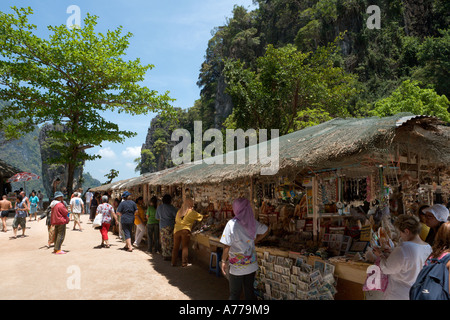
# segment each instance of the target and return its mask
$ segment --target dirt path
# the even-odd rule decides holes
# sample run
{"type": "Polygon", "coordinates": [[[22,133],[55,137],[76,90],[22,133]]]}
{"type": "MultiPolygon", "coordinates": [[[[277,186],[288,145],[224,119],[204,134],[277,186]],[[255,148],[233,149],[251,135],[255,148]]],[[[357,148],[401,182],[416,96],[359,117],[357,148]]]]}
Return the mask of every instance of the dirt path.
{"type": "Polygon", "coordinates": [[[88,224],[88,215],[82,215],[83,232],[73,230],[73,221],[66,228],[66,236],[62,249],[69,252],[65,255],[52,255],[53,248],[47,249],[47,229],[44,220],[27,222],[26,237],[12,238],[12,217],[7,220],[8,229],[6,233],[0,232],[0,289],[2,299],[10,300],[19,299],[39,299],[50,300],[55,299],[74,300],[103,299],[131,300],[144,299],[167,300],[226,300],[228,296],[228,282],[223,277],[218,278],[203,267],[195,265],[185,268],[171,266],[169,261],[163,261],[160,254],[150,254],[142,250],[136,249],[131,253],[121,250],[124,245],[115,235],[109,233],[111,248],[95,249],[101,242],[100,232],[88,224]]]}

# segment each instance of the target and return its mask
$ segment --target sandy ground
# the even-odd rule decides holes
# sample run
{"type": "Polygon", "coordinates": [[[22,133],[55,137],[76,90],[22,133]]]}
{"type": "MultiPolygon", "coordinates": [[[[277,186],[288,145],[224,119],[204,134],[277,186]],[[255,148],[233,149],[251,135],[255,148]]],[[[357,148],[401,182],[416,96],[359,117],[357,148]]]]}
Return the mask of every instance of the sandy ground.
{"type": "MultiPolygon", "coordinates": [[[[46,248],[48,234],[45,220],[27,222],[25,237],[12,238],[12,217],[7,220],[8,232],[0,232],[0,286],[1,298],[7,300],[27,300],[36,299],[51,300],[55,299],[74,300],[87,300],[91,299],[104,300],[112,299],[121,300],[226,300],[228,296],[228,283],[226,279],[210,274],[206,268],[195,264],[186,268],[172,267],[169,261],[164,261],[160,255],[147,253],[144,246],[130,253],[120,249],[125,245],[113,233],[109,233],[111,248],[96,248],[101,242],[100,232],[92,228],[87,215],[82,215],[82,223],[83,231],[73,231],[73,221],[67,225],[65,240],[62,249],[69,252],[65,255],[52,255],[53,248],[46,248]]],[[[18,236],[23,233],[19,229],[18,236]]]]}

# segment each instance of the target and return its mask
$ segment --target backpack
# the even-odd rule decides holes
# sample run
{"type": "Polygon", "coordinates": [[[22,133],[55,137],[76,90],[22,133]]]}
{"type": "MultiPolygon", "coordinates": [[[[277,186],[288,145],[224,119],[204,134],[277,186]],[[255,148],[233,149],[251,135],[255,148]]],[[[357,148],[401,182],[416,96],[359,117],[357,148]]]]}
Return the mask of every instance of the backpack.
{"type": "Polygon", "coordinates": [[[417,278],[410,290],[410,300],[450,300],[449,287],[449,273],[446,265],[450,259],[450,254],[447,254],[440,259],[433,258],[429,258],[417,278]]]}

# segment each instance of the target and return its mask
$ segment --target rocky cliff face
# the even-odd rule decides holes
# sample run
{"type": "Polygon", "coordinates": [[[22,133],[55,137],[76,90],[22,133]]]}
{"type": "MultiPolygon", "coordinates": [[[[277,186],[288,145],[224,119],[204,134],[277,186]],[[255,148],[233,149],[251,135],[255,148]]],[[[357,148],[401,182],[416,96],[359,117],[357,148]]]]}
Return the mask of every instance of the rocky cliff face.
{"type": "Polygon", "coordinates": [[[404,0],[403,3],[404,8],[403,12],[405,28],[405,31],[408,36],[416,36],[423,37],[429,35],[431,27],[431,21],[432,15],[431,13],[433,4],[433,0],[404,0]]]}
{"type": "Polygon", "coordinates": [[[226,85],[223,74],[219,79],[218,82],[216,96],[215,104],[214,123],[214,127],[218,129],[222,129],[222,124],[232,112],[233,108],[233,105],[231,97],[225,93],[226,85]]]}
{"type": "Polygon", "coordinates": [[[172,166],[171,157],[171,150],[178,142],[171,141],[172,130],[171,129],[172,123],[164,120],[158,115],[152,119],[148,131],[145,142],[142,146],[141,150],[140,174],[144,174],[144,173],[160,171],[172,166]]]}
{"type": "MultiPolygon", "coordinates": [[[[42,182],[46,191],[46,194],[51,198],[55,191],[65,191],[67,187],[68,175],[68,169],[66,165],[49,164],[48,161],[57,156],[51,146],[52,142],[48,134],[49,131],[60,130],[64,129],[61,127],[56,127],[50,124],[45,124],[41,129],[39,136],[39,143],[41,152],[42,166],[42,182]]],[[[83,173],[83,168],[80,167],[75,170],[74,178],[73,191],[81,187],[80,180],[83,173]]]]}

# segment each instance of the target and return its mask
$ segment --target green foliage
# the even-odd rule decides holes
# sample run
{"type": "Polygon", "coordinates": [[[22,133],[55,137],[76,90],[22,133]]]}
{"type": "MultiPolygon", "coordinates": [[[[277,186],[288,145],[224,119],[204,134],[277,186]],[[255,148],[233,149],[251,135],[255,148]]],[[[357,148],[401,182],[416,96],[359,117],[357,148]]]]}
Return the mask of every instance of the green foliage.
{"type": "Polygon", "coordinates": [[[416,81],[411,81],[407,80],[402,83],[390,96],[375,103],[375,108],[370,112],[374,115],[383,117],[393,115],[402,112],[410,112],[417,115],[431,115],[436,116],[442,120],[450,123],[450,114],[448,110],[450,107],[450,103],[446,96],[444,95],[439,96],[433,89],[424,88],[420,88],[420,83],[416,81]]]}
{"type": "Polygon", "coordinates": [[[257,59],[257,72],[246,69],[241,61],[228,60],[224,70],[228,86],[227,91],[233,99],[234,106],[231,123],[237,127],[245,129],[278,128],[281,135],[297,130],[312,124],[318,124],[317,121],[334,117],[347,115],[347,101],[357,93],[354,87],[355,77],[345,72],[342,68],[333,66],[330,56],[336,47],[332,44],[326,47],[320,47],[313,53],[304,53],[296,49],[292,44],[278,49],[269,44],[265,55],[257,59]],[[307,111],[314,113],[310,116],[305,118],[307,111]]]}
{"type": "Polygon", "coordinates": [[[440,36],[436,37],[426,37],[418,48],[417,54],[417,58],[419,65],[415,72],[413,73],[413,77],[427,83],[433,84],[437,92],[450,98],[450,29],[439,30],[440,36]]]}
{"type": "MultiPolygon", "coordinates": [[[[404,86],[404,81],[419,80],[426,89],[434,88],[437,95],[449,97],[449,42],[450,0],[417,1],[413,0],[293,0],[254,0],[259,7],[252,11],[236,6],[225,24],[214,29],[208,45],[197,83],[201,90],[200,99],[185,114],[198,113],[195,119],[203,121],[203,130],[214,127],[225,128],[280,128],[283,133],[319,123],[338,116],[365,117],[374,113],[370,111],[384,99],[392,96],[395,89],[404,86]],[[381,12],[381,29],[367,29],[366,21],[370,14],[366,12],[369,5],[379,5],[381,12]],[[296,88],[293,74],[295,70],[299,71],[298,78],[305,82],[297,88],[302,91],[298,95],[292,94],[296,88]],[[232,114],[226,119],[219,118],[228,112],[227,93],[232,97],[233,105],[232,114]],[[325,50],[338,38],[336,51],[325,50]],[[297,66],[295,62],[293,46],[297,47],[297,66]],[[223,84],[226,75],[228,87],[223,84]]],[[[183,129],[191,122],[185,118],[183,129]]],[[[410,97],[403,97],[412,103],[410,97]]],[[[418,94],[417,99],[425,99],[418,94]]]]}
{"type": "Polygon", "coordinates": [[[54,146],[60,155],[57,162],[68,165],[69,175],[67,190],[71,193],[74,169],[81,161],[94,159],[99,156],[89,155],[83,151],[94,146],[100,145],[103,141],[122,142],[127,138],[136,135],[131,131],[120,130],[117,124],[108,121],[102,116],[102,112],[107,111],[136,115],[161,111],[171,116],[173,110],[169,104],[172,100],[167,93],[160,95],[155,91],[139,85],[153,65],[141,65],[140,60],[127,61],[123,60],[132,33],[122,34],[122,26],[105,34],[94,32],[98,17],[87,14],[82,28],[69,29],[64,25],[47,27],[51,33],[48,39],[39,38],[34,33],[37,27],[27,21],[33,9],[12,7],[13,14],[0,14],[0,99],[11,102],[3,111],[4,119],[18,119],[8,124],[5,131],[6,136],[14,136],[31,130],[32,126],[46,122],[57,124],[64,124],[67,130],[50,132],[51,137],[60,144],[54,146]]]}
{"type": "Polygon", "coordinates": [[[105,184],[109,184],[113,181],[112,180],[119,176],[119,171],[115,170],[116,169],[111,169],[109,173],[105,175],[104,175],[108,180],[109,181],[105,182],[105,184]]]}

